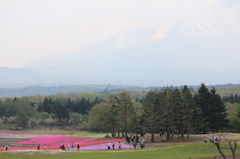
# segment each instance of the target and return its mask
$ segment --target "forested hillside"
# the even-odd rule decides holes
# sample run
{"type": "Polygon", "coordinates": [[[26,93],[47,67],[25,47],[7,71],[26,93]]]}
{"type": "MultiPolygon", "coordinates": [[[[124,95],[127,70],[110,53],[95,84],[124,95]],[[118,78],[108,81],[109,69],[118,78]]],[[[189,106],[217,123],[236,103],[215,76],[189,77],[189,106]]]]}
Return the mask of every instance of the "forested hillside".
{"type": "MultiPolygon", "coordinates": [[[[134,92],[144,92],[152,90],[160,90],[165,87],[163,86],[155,86],[149,87],[135,86],[113,85],[107,84],[109,85],[97,85],[93,84],[95,85],[70,85],[48,86],[39,86],[41,85],[35,86],[24,87],[8,88],[0,88],[0,97],[19,97],[24,96],[45,95],[50,95],[60,93],[67,93],[74,92],[76,93],[81,92],[85,92],[101,94],[112,93],[123,91],[134,92]]],[[[221,96],[228,96],[232,94],[239,94],[240,96],[240,88],[239,84],[225,84],[221,85],[205,85],[209,88],[213,88],[212,87],[218,88],[218,94],[219,92],[221,96]]],[[[194,93],[199,87],[199,85],[190,85],[192,86],[188,86],[191,92],[194,93]]],[[[173,86],[177,88],[183,87],[181,86],[173,86]]]]}

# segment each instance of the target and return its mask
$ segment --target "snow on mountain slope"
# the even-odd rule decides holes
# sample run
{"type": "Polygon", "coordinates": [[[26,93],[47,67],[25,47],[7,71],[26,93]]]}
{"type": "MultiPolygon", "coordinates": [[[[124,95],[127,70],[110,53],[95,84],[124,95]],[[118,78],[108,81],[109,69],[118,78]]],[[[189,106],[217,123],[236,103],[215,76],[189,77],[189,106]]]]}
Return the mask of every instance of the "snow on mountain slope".
{"type": "Polygon", "coordinates": [[[77,51],[71,53],[55,56],[49,56],[39,59],[34,60],[24,65],[23,68],[31,69],[46,76],[57,77],[72,77],[72,79],[82,77],[91,78],[93,82],[99,79],[108,82],[113,82],[118,79],[123,79],[132,84],[137,80],[149,83],[153,80],[170,84],[178,84],[187,81],[193,84],[199,82],[213,82],[217,77],[219,82],[235,82],[233,81],[228,81],[230,76],[239,76],[233,71],[233,75],[224,76],[221,72],[221,70],[228,70],[232,66],[224,66],[225,59],[236,61],[233,57],[229,56],[229,52],[232,56],[240,51],[240,47],[235,43],[240,39],[228,37],[218,31],[219,30],[207,24],[194,21],[180,20],[173,23],[163,24],[160,22],[139,26],[124,30],[117,34],[112,36],[107,39],[94,44],[77,51]],[[215,74],[211,74],[205,72],[210,69],[215,69],[220,71],[215,74]],[[202,55],[207,53],[208,57],[202,55]]]}

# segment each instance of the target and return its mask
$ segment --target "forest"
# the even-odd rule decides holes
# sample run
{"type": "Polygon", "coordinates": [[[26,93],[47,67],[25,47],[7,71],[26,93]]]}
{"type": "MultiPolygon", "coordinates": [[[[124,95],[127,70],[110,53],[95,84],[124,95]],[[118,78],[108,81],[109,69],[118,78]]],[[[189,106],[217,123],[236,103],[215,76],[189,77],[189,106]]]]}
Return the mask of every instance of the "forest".
{"type": "Polygon", "coordinates": [[[167,141],[171,139],[171,134],[177,133],[180,138],[184,139],[184,134],[187,134],[187,139],[190,133],[203,133],[224,131],[225,132],[240,132],[240,114],[239,95],[233,95],[221,97],[216,88],[208,88],[205,84],[201,84],[194,92],[190,90],[188,86],[176,87],[163,87],[160,89],[153,89],[148,91],[134,92],[122,91],[114,93],[104,93],[100,94],[83,92],[77,93],[58,93],[54,95],[42,95],[15,97],[10,97],[0,98],[0,117],[1,115],[0,128],[3,129],[16,130],[46,128],[57,128],[69,130],[88,130],[94,132],[116,133],[116,138],[130,133],[143,135],[146,133],[152,133],[152,142],[154,142],[154,133],[167,132],[167,141]]]}

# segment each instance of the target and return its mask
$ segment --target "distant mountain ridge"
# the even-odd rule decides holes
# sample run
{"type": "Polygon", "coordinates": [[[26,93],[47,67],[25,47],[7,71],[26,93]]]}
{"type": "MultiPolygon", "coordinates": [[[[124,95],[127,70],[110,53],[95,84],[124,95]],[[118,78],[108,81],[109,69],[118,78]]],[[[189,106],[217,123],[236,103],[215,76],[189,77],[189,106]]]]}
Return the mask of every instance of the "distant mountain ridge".
{"type": "Polygon", "coordinates": [[[13,76],[17,77],[30,78],[40,77],[41,75],[31,70],[24,68],[18,68],[4,67],[0,67],[0,74],[6,76],[13,76]]]}

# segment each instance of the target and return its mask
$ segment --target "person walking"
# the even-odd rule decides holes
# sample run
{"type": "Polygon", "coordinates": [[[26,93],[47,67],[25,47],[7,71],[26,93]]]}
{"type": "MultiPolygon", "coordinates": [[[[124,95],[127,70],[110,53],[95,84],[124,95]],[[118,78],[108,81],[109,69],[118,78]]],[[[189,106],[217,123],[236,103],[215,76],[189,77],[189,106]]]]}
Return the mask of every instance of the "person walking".
{"type": "Polygon", "coordinates": [[[121,142],[119,142],[119,149],[123,149],[121,147],[121,142]]]}
{"type": "Polygon", "coordinates": [[[142,139],[143,149],[145,146],[145,139],[144,138],[142,139]]]}
{"type": "Polygon", "coordinates": [[[114,150],[115,144],[113,141],[112,146],[113,151],[114,150]]]}
{"type": "Polygon", "coordinates": [[[40,143],[37,147],[38,150],[40,150],[40,143]]]}
{"type": "Polygon", "coordinates": [[[81,149],[80,148],[80,144],[77,145],[77,150],[81,149]]]}
{"type": "Polygon", "coordinates": [[[62,150],[66,150],[64,144],[62,146],[62,150]]]}
{"type": "Polygon", "coordinates": [[[143,141],[141,140],[140,144],[140,148],[143,148],[143,141]]]}
{"type": "Polygon", "coordinates": [[[134,149],[136,149],[136,140],[134,140],[133,143],[134,149]]]}
{"type": "Polygon", "coordinates": [[[68,143],[68,150],[70,150],[70,143],[68,143]]]}
{"type": "Polygon", "coordinates": [[[72,143],[72,150],[74,150],[74,143],[72,143]]]}
{"type": "Polygon", "coordinates": [[[111,150],[110,146],[110,142],[108,142],[108,149],[106,150],[111,150]]]}

